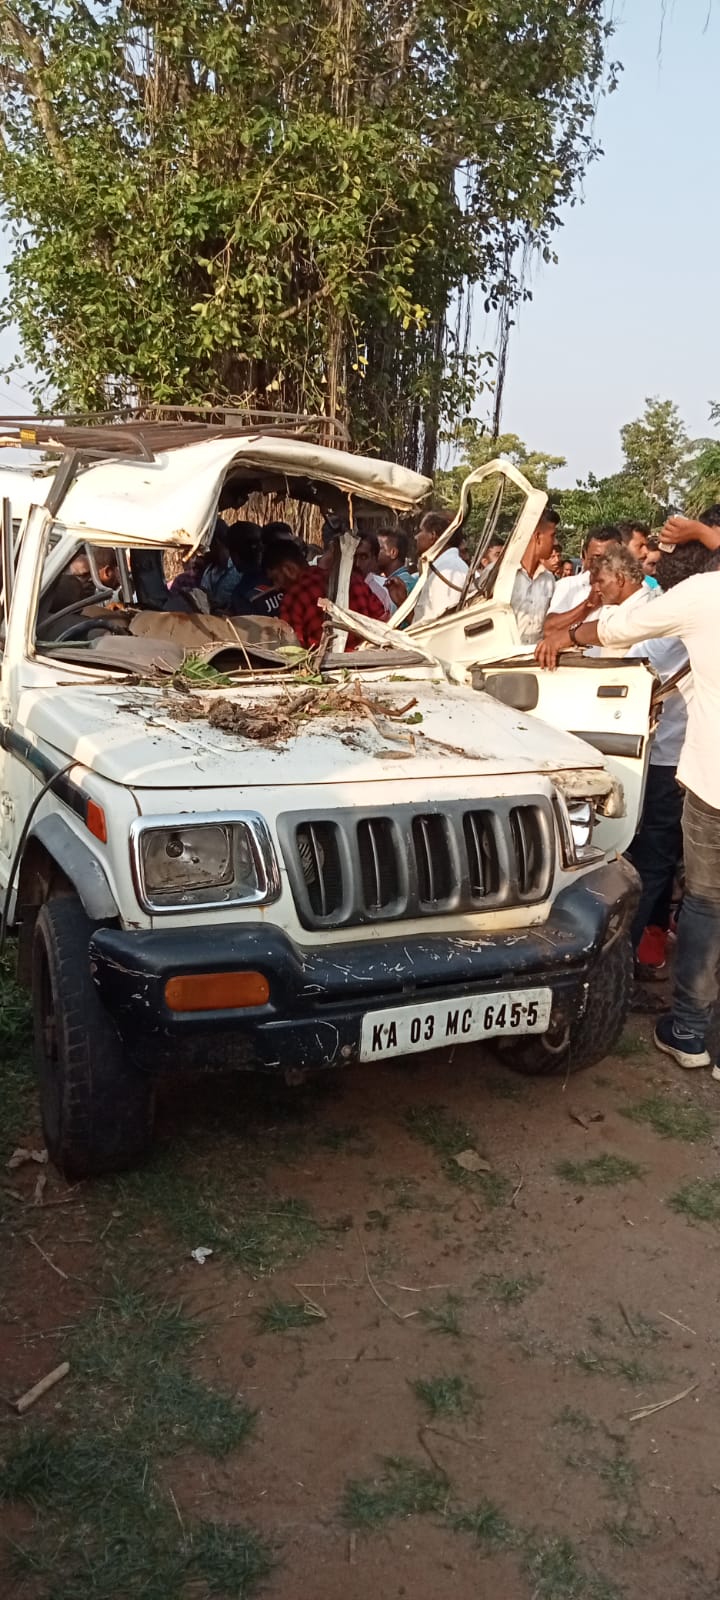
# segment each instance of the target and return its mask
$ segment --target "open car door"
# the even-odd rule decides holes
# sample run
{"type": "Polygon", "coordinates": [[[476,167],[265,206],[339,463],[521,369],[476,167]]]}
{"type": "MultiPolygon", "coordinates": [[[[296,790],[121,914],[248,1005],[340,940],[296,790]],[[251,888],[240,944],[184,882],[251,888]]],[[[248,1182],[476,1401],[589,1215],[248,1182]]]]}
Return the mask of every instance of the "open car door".
{"type": "MultiPolygon", "coordinates": [[[[475,669],[475,684],[521,713],[539,717],[548,724],[576,734],[602,753],[608,768],[623,787],[626,815],[603,820],[603,845],[625,851],[635,833],[641,812],[654,715],[651,698],[658,679],[641,660],[583,656],[580,652],[567,652],[554,672],[537,666],[532,648],[521,643],[511,600],[514,582],[522,557],[548,499],[544,492],[534,489],[513,465],[499,459],[470,474],[463,483],[457,516],[433,549],[435,559],[467,514],[473,486],[483,483],[492,487],[489,508],[458,605],[432,622],[407,625],[406,636],[427,646],[443,661],[475,669]],[[481,567],[482,555],[494,536],[509,499],[514,519],[501,560],[494,569],[481,567]]],[[[411,613],[429,569],[422,557],[420,582],[393,619],[393,625],[411,613]]]]}

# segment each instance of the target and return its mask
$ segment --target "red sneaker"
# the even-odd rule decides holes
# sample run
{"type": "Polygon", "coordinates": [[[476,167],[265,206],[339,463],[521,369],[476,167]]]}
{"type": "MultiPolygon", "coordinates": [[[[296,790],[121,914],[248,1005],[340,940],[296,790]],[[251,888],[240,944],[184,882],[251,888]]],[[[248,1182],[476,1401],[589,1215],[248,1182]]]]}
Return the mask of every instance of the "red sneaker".
{"type": "Polygon", "coordinates": [[[656,926],[648,926],[644,931],[636,955],[636,963],[646,976],[660,977],[664,973],[666,965],[667,943],[668,936],[666,930],[656,926]]]}

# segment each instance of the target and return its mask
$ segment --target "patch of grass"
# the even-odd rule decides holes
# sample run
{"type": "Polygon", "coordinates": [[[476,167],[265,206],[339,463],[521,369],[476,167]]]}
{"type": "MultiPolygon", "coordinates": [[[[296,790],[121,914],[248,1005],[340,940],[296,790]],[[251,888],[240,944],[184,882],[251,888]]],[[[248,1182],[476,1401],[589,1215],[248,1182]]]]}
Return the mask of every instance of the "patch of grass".
{"type": "Polygon", "coordinates": [[[261,1333],[282,1333],[317,1325],[322,1319],[303,1302],[284,1302],[275,1298],[258,1311],[258,1322],[261,1333]]]}
{"type": "Polygon", "coordinates": [[[652,1536],[650,1530],[639,1527],[632,1510],[628,1510],[624,1516],[616,1518],[607,1518],[603,1524],[603,1530],[613,1542],[622,1548],[634,1548],[648,1541],[652,1536]]]}
{"type": "Polygon", "coordinates": [[[21,1138],[36,1121],[35,1083],[31,1057],[32,1045],[32,1027],[28,995],[15,982],[15,952],[8,947],[0,957],[0,1058],[2,1117],[0,1128],[0,1166],[4,1164],[21,1138]]]}
{"type": "Polygon", "coordinates": [[[460,1315],[464,1302],[462,1297],[450,1291],[443,1301],[437,1306],[423,1309],[420,1314],[421,1319],[432,1332],[458,1338],[462,1337],[463,1329],[461,1324],[460,1315]]]}
{"type": "Polygon", "coordinates": [[[25,1502],[43,1510],[37,1539],[16,1551],[16,1570],[46,1582],[45,1594],[53,1600],[117,1600],[120,1595],[136,1600],[183,1600],[191,1579],[203,1578],[207,1594],[249,1600],[274,1563],[270,1548],[252,1529],[200,1521],[179,1528],[176,1511],[159,1491],[144,1452],[121,1437],[86,1432],[70,1435],[34,1427],[13,1440],[0,1472],[0,1499],[25,1502]]]}
{"type": "Polygon", "coordinates": [[[151,1387],[146,1389],[135,1403],[134,1420],[146,1444],[159,1455],[172,1454],[185,1447],[191,1447],[216,1459],[224,1459],[241,1445],[252,1432],[256,1414],[246,1403],[204,1383],[186,1372],[171,1367],[156,1374],[151,1387]]]}
{"type": "Polygon", "coordinates": [[[491,1501],[483,1501],[472,1509],[465,1509],[451,1514],[450,1523],[453,1531],[470,1534],[478,1544],[491,1550],[516,1547],[519,1541],[517,1532],[504,1514],[491,1501]]]}
{"type": "Polygon", "coordinates": [[[203,1164],[183,1163],[183,1149],[179,1144],[145,1170],[116,1179],[111,1190],[115,1206],[120,1203],[127,1219],[146,1227],[149,1214],[158,1220],[188,1251],[200,1242],[253,1275],[262,1276],[302,1256],[321,1239],[321,1229],[305,1202],[265,1193],[257,1178],[240,1166],[222,1162],[219,1152],[212,1172],[203,1164]]]}
{"type": "Polygon", "coordinates": [[[618,1450],[614,1456],[602,1464],[599,1470],[599,1476],[611,1498],[620,1501],[632,1498],[637,1487],[639,1476],[638,1469],[622,1450],[618,1450]]]}
{"type": "Polygon", "coordinates": [[[588,1435],[595,1430],[596,1425],[585,1411],[567,1406],[558,1414],[554,1422],[554,1426],[566,1428],[578,1434],[588,1435]]]}
{"type": "Polygon", "coordinates": [[[446,1176],[455,1183],[469,1185],[480,1190],[491,1207],[505,1204],[512,1189],[509,1180],[499,1173],[468,1173],[453,1158],[468,1148],[476,1149],[476,1135],[473,1129],[450,1113],[445,1106],[419,1105],[410,1108],[405,1118],[405,1123],[411,1135],[434,1150],[440,1159],[446,1176]]]}
{"type": "Polygon", "coordinates": [[[118,1280],[92,1316],[83,1322],[70,1343],[73,1372],[93,1386],[85,1409],[104,1418],[110,1402],[115,1426],[144,1448],[163,1456],[187,1446],[221,1459],[239,1446],[252,1430],[255,1413],[245,1403],[197,1379],[179,1363],[201,1336],[202,1326],[187,1316],[181,1305],[160,1301],[118,1280]]]}
{"type": "Polygon", "coordinates": [[[346,1485],[341,1508],[343,1518],[350,1525],[357,1528],[374,1529],[394,1519],[439,1511],[447,1497],[448,1487],[446,1477],[438,1471],[403,1457],[390,1457],[383,1460],[383,1473],[379,1477],[350,1480],[346,1485]]]}
{"type": "Polygon", "coordinates": [[[619,1377],[634,1385],[638,1385],[656,1381],[661,1375],[659,1371],[650,1367],[638,1357],[625,1358],[612,1356],[587,1348],[575,1353],[574,1359],[577,1366],[586,1373],[619,1377]]]}
{"type": "Polygon", "coordinates": [[[635,1161],[609,1153],[582,1162],[562,1161],[556,1164],[555,1169],[556,1175],[564,1181],[585,1187],[612,1186],[643,1178],[642,1168],[635,1161]]]}
{"type": "Polygon", "coordinates": [[[638,1124],[650,1126],[660,1137],[689,1142],[707,1140],[714,1131],[715,1121],[702,1107],[692,1104],[684,1105],[673,1099],[657,1095],[649,1097],[632,1105],[622,1108],[622,1115],[638,1124]]]}
{"type": "Polygon", "coordinates": [[[190,1549],[190,1564],[204,1579],[210,1595],[227,1597],[227,1600],[245,1600],[271,1572],[275,1564],[275,1557],[270,1545],[254,1531],[238,1524],[227,1525],[213,1522],[204,1522],[192,1531],[190,1549]]]}
{"type": "Polygon", "coordinates": [[[425,1406],[432,1417],[463,1415],[471,1409],[476,1397],[472,1385],[462,1376],[440,1375],[432,1378],[414,1380],[411,1385],[418,1400],[425,1406]]]}
{"type": "Polygon", "coordinates": [[[532,1590],[533,1600],[619,1600],[618,1590],[601,1575],[587,1570],[582,1564],[575,1548],[569,1539],[562,1537],[550,1537],[538,1544],[531,1544],[526,1555],[525,1570],[532,1590]]]}
{"type": "Polygon", "coordinates": [[[667,1203],[670,1209],[698,1221],[713,1222],[720,1222],[720,1179],[695,1179],[670,1196],[667,1203]]]}
{"type": "Polygon", "coordinates": [[[483,1292],[493,1301],[504,1306],[511,1306],[521,1304],[527,1296],[540,1286],[542,1279],[530,1275],[515,1277],[505,1277],[499,1274],[483,1274],[476,1282],[474,1287],[483,1292]]]}
{"type": "Polygon", "coordinates": [[[628,1059],[639,1054],[645,1055],[649,1053],[649,1043],[645,1038],[639,1035],[628,1032],[623,1033],[613,1049],[612,1054],[620,1059],[628,1059]]]}

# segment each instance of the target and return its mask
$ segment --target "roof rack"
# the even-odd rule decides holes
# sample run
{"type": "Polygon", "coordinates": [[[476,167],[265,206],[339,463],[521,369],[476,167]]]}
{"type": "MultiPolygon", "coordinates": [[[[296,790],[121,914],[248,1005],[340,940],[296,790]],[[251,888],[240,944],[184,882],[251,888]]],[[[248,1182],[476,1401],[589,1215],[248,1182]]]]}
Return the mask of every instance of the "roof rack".
{"type": "Polygon", "coordinates": [[[257,434],[303,439],[309,442],[337,448],[348,448],[350,432],[340,419],[302,413],[245,409],[234,407],[153,406],[102,412],[64,413],[47,417],[0,416],[0,447],[39,448],[64,453],[72,449],[90,457],[129,453],[150,460],[156,452],[180,448],[187,444],[224,436],[248,437],[257,434]]]}

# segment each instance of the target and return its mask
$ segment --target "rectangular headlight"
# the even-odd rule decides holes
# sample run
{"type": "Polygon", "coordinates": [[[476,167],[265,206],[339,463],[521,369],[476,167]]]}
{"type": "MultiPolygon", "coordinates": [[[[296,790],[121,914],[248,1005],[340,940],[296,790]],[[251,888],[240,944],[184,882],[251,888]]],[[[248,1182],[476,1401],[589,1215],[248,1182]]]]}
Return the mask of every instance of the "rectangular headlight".
{"type": "Polygon", "coordinates": [[[251,813],[230,817],[182,816],[140,820],[131,826],[131,857],[138,900],[147,911],[164,912],[266,902],[275,898],[279,890],[278,868],[269,833],[263,819],[251,813]]]}
{"type": "Polygon", "coordinates": [[[593,846],[592,841],[596,817],[592,801],[585,799],[567,799],[556,790],[556,812],[561,838],[565,867],[579,867],[595,859],[602,853],[593,846]]]}

